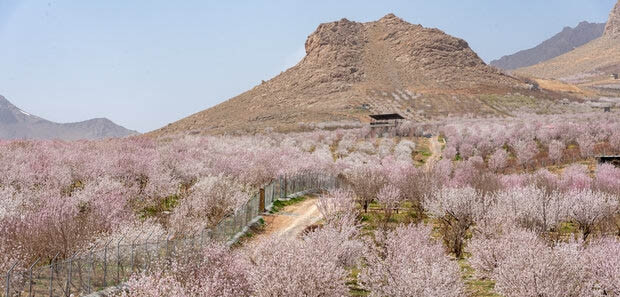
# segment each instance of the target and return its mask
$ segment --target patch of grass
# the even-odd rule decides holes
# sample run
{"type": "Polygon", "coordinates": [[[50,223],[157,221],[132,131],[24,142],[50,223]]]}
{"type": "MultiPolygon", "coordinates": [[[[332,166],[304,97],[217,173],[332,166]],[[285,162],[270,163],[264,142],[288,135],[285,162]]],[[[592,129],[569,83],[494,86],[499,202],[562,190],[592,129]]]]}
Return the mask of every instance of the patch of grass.
{"type": "Polygon", "coordinates": [[[402,225],[419,222],[421,219],[420,215],[412,208],[405,205],[401,206],[398,213],[393,212],[388,222],[385,219],[385,214],[380,205],[375,204],[371,204],[367,213],[361,213],[359,218],[362,224],[363,230],[370,232],[382,228],[386,228],[390,229],[402,225]]]}
{"type": "Polygon", "coordinates": [[[468,296],[477,297],[502,297],[494,292],[495,282],[491,280],[487,279],[479,279],[475,274],[475,270],[471,267],[466,259],[457,260],[461,269],[463,279],[467,288],[468,296]]]}
{"type": "Polygon", "coordinates": [[[559,229],[558,231],[562,234],[572,234],[579,233],[578,225],[572,222],[563,222],[559,224],[559,229]]]}
{"type": "Polygon", "coordinates": [[[428,157],[432,156],[432,153],[428,151],[423,151],[421,152],[420,152],[423,156],[428,157]]]}
{"type": "Polygon", "coordinates": [[[355,267],[351,269],[350,280],[346,282],[346,284],[349,288],[350,297],[351,296],[368,296],[370,292],[361,288],[357,282],[359,273],[360,273],[360,269],[356,267],[355,267]]]}
{"type": "Polygon", "coordinates": [[[161,200],[158,204],[154,205],[147,206],[143,208],[138,212],[140,218],[145,219],[158,216],[159,215],[166,211],[170,211],[176,207],[179,201],[179,195],[171,195],[161,200]]]}
{"type": "Polygon", "coordinates": [[[288,206],[305,201],[308,198],[305,196],[299,196],[301,197],[297,197],[286,200],[278,200],[274,202],[272,207],[270,211],[271,214],[276,213],[280,211],[285,207],[288,206]]]}

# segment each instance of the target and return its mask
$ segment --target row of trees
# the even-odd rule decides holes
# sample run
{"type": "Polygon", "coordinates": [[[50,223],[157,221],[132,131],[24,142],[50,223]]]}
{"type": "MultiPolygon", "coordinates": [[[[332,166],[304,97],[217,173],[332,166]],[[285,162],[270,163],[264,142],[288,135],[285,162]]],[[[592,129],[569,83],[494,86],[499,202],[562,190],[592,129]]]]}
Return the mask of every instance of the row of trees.
{"type": "Polygon", "coordinates": [[[509,119],[458,120],[440,128],[441,133],[448,139],[447,146],[443,153],[443,157],[452,160],[458,155],[463,159],[468,159],[474,157],[480,157],[488,161],[488,167],[496,171],[500,171],[510,165],[528,166],[532,167],[538,163],[547,164],[556,164],[591,157],[597,154],[607,154],[620,153],[620,120],[612,115],[588,114],[576,116],[572,115],[538,116],[531,115],[509,119]]]}
{"type": "Polygon", "coordinates": [[[432,227],[419,225],[401,226],[390,232],[377,231],[374,241],[361,236],[360,227],[348,213],[353,197],[348,192],[335,192],[320,198],[321,208],[327,222],[323,227],[303,235],[301,239],[274,237],[267,238],[251,247],[229,250],[217,245],[207,245],[201,254],[183,253],[171,263],[164,263],[158,268],[137,276],[128,282],[128,291],[125,296],[339,296],[349,296],[350,282],[355,281],[372,296],[464,296],[464,286],[459,266],[444,253],[440,243],[431,238],[432,227]],[[358,279],[351,275],[350,270],[355,267],[361,267],[358,279]]]}
{"type": "Polygon", "coordinates": [[[409,161],[415,144],[408,140],[385,139],[378,141],[365,140],[360,130],[337,131],[293,134],[273,134],[239,137],[176,137],[160,139],[136,138],[68,142],[56,141],[0,141],[0,273],[5,273],[15,261],[26,267],[40,256],[44,263],[58,253],[60,258],[91,247],[94,242],[105,242],[109,238],[120,238],[126,232],[137,233],[154,225],[168,233],[189,234],[203,227],[210,227],[244,203],[263,185],[278,177],[292,176],[302,172],[338,173],[369,160],[376,162],[386,157],[409,161]]]}
{"type": "MultiPolygon", "coordinates": [[[[617,283],[620,267],[619,241],[620,231],[620,169],[608,164],[600,165],[593,176],[584,165],[571,165],[561,174],[554,174],[544,169],[533,173],[501,175],[488,171],[473,159],[453,165],[442,160],[428,172],[403,164],[395,164],[385,160],[383,164],[368,165],[350,170],[349,179],[353,194],[349,196],[363,206],[374,200],[380,203],[388,220],[392,210],[404,204],[411,205],[419,217],[428,216],[437,226],[446,250],[457,258],[464,257],[465,252],[472,254],[471,263],[481,276],[497,281],[497,291],[506,296],[616,296],[620,294],[617,283]],[[392,178],[388,172],[392,172],[396,175],[392,178]],[[473,240],[467,239],[473,234],[473,240]]],[[[408,243],[409,235],[402,234],[398,240],[408,243]]]]}

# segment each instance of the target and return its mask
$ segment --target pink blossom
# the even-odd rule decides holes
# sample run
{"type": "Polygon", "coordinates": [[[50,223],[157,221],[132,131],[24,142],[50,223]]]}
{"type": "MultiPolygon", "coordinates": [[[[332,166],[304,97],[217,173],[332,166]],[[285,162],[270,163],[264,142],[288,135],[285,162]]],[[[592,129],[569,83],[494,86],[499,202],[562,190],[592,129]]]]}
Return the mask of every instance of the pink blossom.
{"type": "Polygon", "coordinates": [[[430,227],[409,225],[399,227],[393,231],[376,235],[378,245],[374,251],[368,255],[367,260],[368,264],[363,268],[359,278],[364,287],[370,291],[370,296],[464,296],[464,286],[457,263],[448,258],[443,252],[441,244],[432,240],[430,227]]]}

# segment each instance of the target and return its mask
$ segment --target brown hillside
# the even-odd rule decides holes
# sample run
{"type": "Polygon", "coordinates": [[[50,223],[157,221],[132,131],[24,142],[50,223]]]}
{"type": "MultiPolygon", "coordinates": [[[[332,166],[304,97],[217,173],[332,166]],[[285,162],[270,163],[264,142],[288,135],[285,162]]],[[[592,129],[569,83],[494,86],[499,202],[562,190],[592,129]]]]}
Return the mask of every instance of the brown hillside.
{"type": "Polygon", "coordinates": [[[577,84],[581,87],[596,90],[598,93],[608,95],[616,95],[620,94],[620,81],[611,79],[611,75],[615,73],[620,73],[620,0],[611,12],[605,31],[602,37],[594,40],[572,51],[548,61],[532,66],[516,70],[514,73],[541,78],[561,80],[567,82],[577,84]]]}
{"type": "MultiPolygon", "coordinates": [[[[257,132],[269,127],[282,131],[296,129],[301,122],[310,123],[350,120],[365,120],[368,113],[397,111],[413,121],[439,116],[463,114],[505,114],[506,111],[493,105],[497,101],[495,97],[510,94],[541,94],[530,90],[532,86],[485,64],[464,40],[450,36],[439,30],[410,24],[390,13],[378,21],[365,23],[353,22],[345,19],[320,25],[308,38],[305,45],[306,55],[297,65],[246,92],[216,106],[190,116],[151,133],[155,135],[174,133],[190,133],[257,132]]],[[[519,97],[510,98],[515,108],[520,106],[519,97]]]]}

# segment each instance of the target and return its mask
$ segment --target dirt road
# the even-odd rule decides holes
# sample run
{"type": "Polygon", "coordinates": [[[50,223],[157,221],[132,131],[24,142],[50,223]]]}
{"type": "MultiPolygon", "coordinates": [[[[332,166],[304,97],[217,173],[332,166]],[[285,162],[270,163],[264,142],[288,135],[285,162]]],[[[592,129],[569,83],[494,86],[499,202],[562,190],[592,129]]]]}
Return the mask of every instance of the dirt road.
{"type": "Polygon", "coordinates": [[[438,139],[438,136],[435,136],[429,139],[429,147],[431,151],[432,155],[427,159],[425,166],[425,167],[428,171],[432,166],[435,163],[440,160],[441,154],[441,144],[438,139]]]}
{"type": "Polygon", "coordinates": [[[318,198],[313,196],[299,203],[287,206],[275,214],[264,215],[265,225],[265,230],[252,239],[253,242],[273,235],[290,238],[296,238],[307,227],[320,221],[322,217],[316,205],[318,198]]]}

